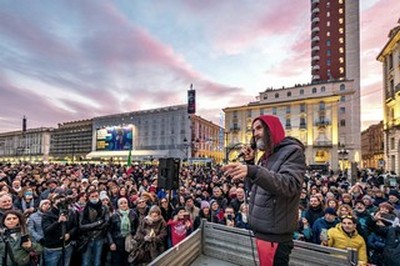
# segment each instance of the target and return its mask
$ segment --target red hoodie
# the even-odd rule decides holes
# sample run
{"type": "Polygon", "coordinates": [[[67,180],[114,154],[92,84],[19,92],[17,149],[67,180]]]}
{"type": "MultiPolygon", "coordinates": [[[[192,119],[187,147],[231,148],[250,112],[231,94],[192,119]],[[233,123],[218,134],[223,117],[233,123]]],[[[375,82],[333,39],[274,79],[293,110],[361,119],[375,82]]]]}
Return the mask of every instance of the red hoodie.
{"type": "Polygon", "coordinates": [[[256,120],[260,120],[264,122],[268,127],[270,131],[272,137],[273,145],[275,148],[285,137],[285,131],[279,118],[275,116],[271,115],[261,115],[253,120],[253,125],[256,120]]]}

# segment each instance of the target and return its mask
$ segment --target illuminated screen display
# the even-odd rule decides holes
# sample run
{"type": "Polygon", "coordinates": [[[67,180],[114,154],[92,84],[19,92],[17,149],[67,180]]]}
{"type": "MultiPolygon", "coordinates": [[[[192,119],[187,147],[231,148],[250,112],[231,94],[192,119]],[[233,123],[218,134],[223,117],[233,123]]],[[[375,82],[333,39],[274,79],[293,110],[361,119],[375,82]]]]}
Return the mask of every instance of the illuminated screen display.
{"type": "Polygon", "coordinates": [[[98,129],[96,132],[96,150],[116,151],[123,150],[128,150],[132,149],[132,127],[119,127],[110,127],[98,129]]]}

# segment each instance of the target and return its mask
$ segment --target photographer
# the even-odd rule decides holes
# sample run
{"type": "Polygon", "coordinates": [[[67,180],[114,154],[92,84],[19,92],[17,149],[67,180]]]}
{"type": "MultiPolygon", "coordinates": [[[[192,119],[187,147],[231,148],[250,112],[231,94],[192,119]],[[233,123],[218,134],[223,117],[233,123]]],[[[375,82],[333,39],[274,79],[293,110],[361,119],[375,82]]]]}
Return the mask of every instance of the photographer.
{"type": "Polygon", "coordinates": [[[174,219],[170,219],[167,224],[169,226],[171,237],[170,235],[171,239],[172,246],[176,245],[184,239],[192,232],[193,228],[193,223],[190,217],[190,214],[186,211],[184,207],[179,207],[175,210],[175,214],[173,218],[174,219]]]}
{"type": "Polygon", "coordinates": [[[42,225],[44,236],[44,265],[69,265],[70,263],[73,247],[71,241],[76,232],[77,224],[75,214],[69,210],[69,205],[64,194],[61,192],[52,196],[52,206],[50,210],[43,214],[42,225]]]}
{"type": "Polygon", "coordinates": [[[19,211],[11,210],[5,212],[1,223],[5,230],[0,239],[0,254],[1,256],[0,265],[17,265],[21,266],[28,265],[38,265],[39,260],[38,259],[42,251],[42,247],[31,238],[28,233],[25,224],[26,222],[24,217],[19,211]]]}
{"type": "Polygon", "coordinates": [[[225,209],[224,218],[224,224],[227,226],[231,227],[235,227],[235,213],[233,207],[229,206],[225,209]]]}

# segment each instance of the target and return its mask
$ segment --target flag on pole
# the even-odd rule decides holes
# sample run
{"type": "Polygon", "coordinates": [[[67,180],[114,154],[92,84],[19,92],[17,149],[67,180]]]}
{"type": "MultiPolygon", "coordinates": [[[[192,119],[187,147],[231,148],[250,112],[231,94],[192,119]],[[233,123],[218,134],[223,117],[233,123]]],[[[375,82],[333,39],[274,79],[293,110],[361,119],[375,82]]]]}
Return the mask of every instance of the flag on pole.
{"type": "Polygon", "coordinates": [[[127,167],[130,167],[132,163],[131,158],[131,151],[132,151],[130,148],[127,161],[127,167]]]}

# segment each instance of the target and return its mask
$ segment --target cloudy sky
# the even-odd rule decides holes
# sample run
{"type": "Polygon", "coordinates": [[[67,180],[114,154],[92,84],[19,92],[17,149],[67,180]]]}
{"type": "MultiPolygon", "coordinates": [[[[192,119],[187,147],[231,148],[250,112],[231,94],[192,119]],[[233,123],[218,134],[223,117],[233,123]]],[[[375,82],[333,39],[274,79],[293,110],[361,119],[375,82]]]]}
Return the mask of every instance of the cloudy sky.
{"type": "MultiPolygon", "coordinates": [[[[56,127],[58,122],[65,122],[105,115],[186,103],[187,90],[192,82],[197,92],[197,110],[199,115],[216,122],[224,107],[246,104],[267,87],[292,86],[296,83],[307,83],[311,80],[310,53],[310,0],[244,0],[240,1],[224,0],[177,0],[173,1],[139,0],[45,0],[37,1],[15,0],[1,0],[0,5],[0,132],[20,130],[23,114],[28,117],[28,129],[43,126],[56,127]]],[[[361,0],[362,119],[364,127],[368,124],[382,119],[381,64],[375,59],[387,40],[388,31],[396,25],[400,12],[399,0],[361,0]]]]}

